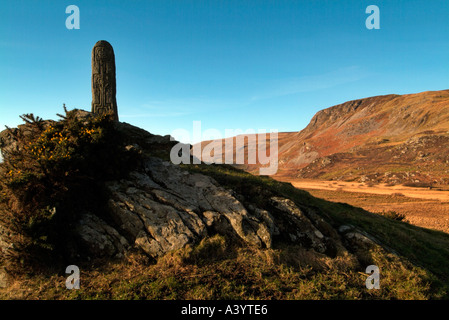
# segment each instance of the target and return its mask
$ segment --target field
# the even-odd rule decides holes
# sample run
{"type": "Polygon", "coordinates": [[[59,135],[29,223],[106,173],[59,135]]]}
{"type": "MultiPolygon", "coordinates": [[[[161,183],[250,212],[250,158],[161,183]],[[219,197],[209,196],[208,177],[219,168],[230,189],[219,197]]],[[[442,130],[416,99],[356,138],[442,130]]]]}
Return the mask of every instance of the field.
{"type": "Polygon", "coordinates": [[[312,180],[294,180],[289,182],[294,186],[310,192],[313,196],[334,202],[340,202],[363,208],[368,211],[376,213],[383,213],[392,211],[405,216],[404,221],[408,222],[417,226],[442,231],[449,233],[449,192],[440,190],[424,188],[408,187],[400,185],[388,186],[384,184],[374,185],[352,182],[312,180]]]}

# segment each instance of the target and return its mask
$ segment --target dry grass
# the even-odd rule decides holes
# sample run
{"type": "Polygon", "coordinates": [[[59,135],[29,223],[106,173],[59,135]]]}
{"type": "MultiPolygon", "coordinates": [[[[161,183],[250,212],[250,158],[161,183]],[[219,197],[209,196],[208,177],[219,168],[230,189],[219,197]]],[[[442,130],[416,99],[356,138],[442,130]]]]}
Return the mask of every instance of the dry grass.
{"type": "Polygon", "coordinates": [[[378,248],[370,251],[370,259],[381,269],[383,290],[366,290],[365,283],[367,276],[354,255],[347,253],[333,259],[299,247],[292,247],[280,249],[235,248],[218,235],[203,241],[200,245],[173,252],[159,259],[156,264],[151,264],[145,257],[137,253],[130,254],[124,262],[106,262],[99,266],[81,268],[81,289],[68,291],[65,287],[65,275],[39,275],[16,279],[8,289],[0,289],[0,298],[5,299],[187,299],[371,299],[427,299],[432,295],[427,273],[378,248]],[[218,256],[210,255],[211,250],[218,250],[218,256]]]}
{"type": "Polygon", "coordinates": [[[406,221],[417,226],[441,231],[449,233],[449,203],[437,200],[430,200],[406,197],[401,193],[396,192],[390,195],[375,194],[351,192],[340,190],[329,190],[305,189],[311,194],[316,197],[324,199],[329,201],[347,203],[353,206],[362,208],[368,211],[376,213],[381,213],[390,211],[394,211],[401,215],[404,215],[406,221]]]}

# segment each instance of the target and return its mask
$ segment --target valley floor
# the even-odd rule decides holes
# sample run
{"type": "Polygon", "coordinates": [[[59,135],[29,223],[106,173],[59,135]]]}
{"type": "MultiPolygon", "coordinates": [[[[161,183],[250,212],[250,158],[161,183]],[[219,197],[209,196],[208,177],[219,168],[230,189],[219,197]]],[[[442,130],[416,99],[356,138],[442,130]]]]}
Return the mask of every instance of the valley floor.
{"type": "Polygon", "coordinates": [[[370,186],[365,183],[337,181],[309,180],[282,180],[290,183],[297,188],[305,190],[309,192],[314,196],[330,201],[347,203],[354,206],[360,207],[371,212],[379,213],[383,212],[392,211],[405,215],[405,221],[418,226],[441,231],[449,233],[449,191],[410,187],[400,185],[390,186],[383,184],[370,186]]]}

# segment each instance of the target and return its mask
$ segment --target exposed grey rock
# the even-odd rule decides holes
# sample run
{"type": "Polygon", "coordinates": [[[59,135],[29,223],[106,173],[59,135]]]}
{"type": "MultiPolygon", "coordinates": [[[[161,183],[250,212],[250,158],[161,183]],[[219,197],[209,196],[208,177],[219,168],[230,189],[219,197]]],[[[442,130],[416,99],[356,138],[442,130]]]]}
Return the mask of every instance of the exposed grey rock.
{"type": "Polygon", "coordinates": [[[71,112],[73,112],[74,116],[79,120],[82,122],[85,122],[94,115],[92,113],[84,110],[78,109],[75,109],[70,111],[71,112]]]}
{"type": "Polygon", "coordinates": [[[271,202],[275,211],[271,212],[264,208],[260,208],[253,204],[244,205],[241,201],[244,197],[222,187],[211,177],[195,173],[190,173],[167,161],[152,157],[146,157],[142,170],[131,173],[127,179],[109,182],[107,186],[111,194],[109,205],[112,223],[108,225],[103,220],[90,217],[84,218],[80,231],[82,239],[86,242],[92,241],[93,252],[101,251],[107,255],[123,254],[129,247],[139,248],[152,257],[158,257],[170,251],[182,248],[188,244],[199,243],[203,238],[217,233],[231,237],[257,247],[273,247],[274,237],[286,235],[292,242],[323,253],[328,249],[330,241],[328,230],[321,228],[326,222],[320,220],[319,215],[315,215],[313,221],[291,200],[279,197],[272,197],[271,202]]]}
{"type": "Polygon", "coordinates": [[[80,238],[89,248],[90,253],[94,254],[97,256],[112,256],[121,257],[129,247],[129,245],[125,238],[118,233],[115,229],[97,216],[90,214],[84,214],[80,220],[77,227],[80,238]]]}
{"type": "Polygon", "coordinates": [[[377,245],[376,241],[363,233],[355,230],[351,230],[351,231],[344,234],[344,237],[346,241],[350,244],[350,247],[356,250],[360,250],[360,249],[364,250],[377,246],[377,245]]]}
{"type": "Polygon", "coordinates": [[[294,233],[290,232],[289,235],[293,242],[304,244],[305,243],[314,249],[319,252],[325,252],[327,248],[324,235],[316,228],[308,217],[296,205],[292,200],[278,197],[271,197],[271,202],[276,208],[280,210],[286,214],[290,217],[291,221],[294,225],[294,233]]]}
{"type": "Polygon", "coordinates": [[[157,158],[149,158],[145,164],[146,174],[134,172],[130,175],[130,180],[111,182],[108,186],[112,193],[112,197],[109,203],[114,220],[132,242],[150,255],[158,256],[172,250],[179,249],[189,243],[194,243],[199,241],[208,234],[207,227],[211,228],[218,232],[233,234],[253,245],[271,245],[271,234],[267,226],[260,226],[261,222],[256,218],[250,218],[244,206],[228,191],[220,187],[211,178],[198,174],[191,174],[168,162],[163,161],[157,158]]]}
{"type": "Polygon", "coordinates": [[[345,233],[349,231],[354,229],[354,227],[350,225],[342,225],[338,228],[338,232],[341,233],[345,233]]]}

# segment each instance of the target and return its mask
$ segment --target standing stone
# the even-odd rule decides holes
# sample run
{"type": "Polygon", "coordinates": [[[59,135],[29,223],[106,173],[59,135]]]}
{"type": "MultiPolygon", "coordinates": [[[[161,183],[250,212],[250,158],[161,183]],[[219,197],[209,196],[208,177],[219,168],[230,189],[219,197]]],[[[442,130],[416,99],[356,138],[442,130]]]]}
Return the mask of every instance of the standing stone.
{"type": "Polygon", "coordinates": [[[107,41],[101,40],[96,43],[92,51],[92,114],[101,115],[112,111],[115,120],[118,121],[118,114],[116,98],[116,81],[115,58],[112,46],[107,41]]]}

